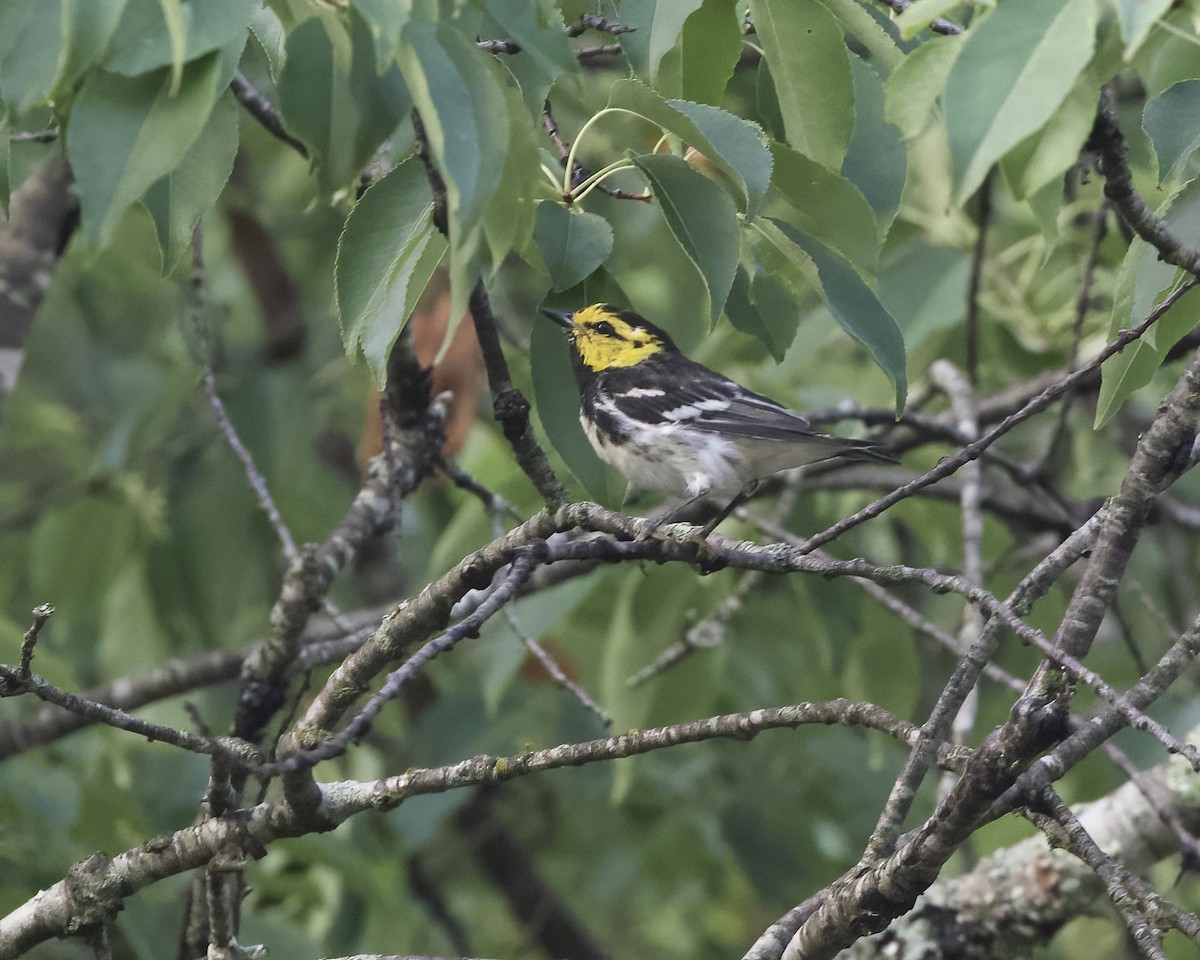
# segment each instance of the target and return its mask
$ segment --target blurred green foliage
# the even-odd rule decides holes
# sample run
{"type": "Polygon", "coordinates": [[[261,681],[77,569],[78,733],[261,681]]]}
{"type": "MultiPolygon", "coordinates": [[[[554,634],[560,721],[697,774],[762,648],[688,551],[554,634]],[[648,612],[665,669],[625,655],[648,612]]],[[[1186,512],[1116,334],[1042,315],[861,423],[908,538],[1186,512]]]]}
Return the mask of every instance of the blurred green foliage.
{"type": "MultiPolygon", "coordinates": [[[[793,407],[900,407],[937,357],[961,361],[981,183],[992,201],[979,296],[980,392],[986,395],[1062,367],[1144,316],[1180,278],[1143,243],[1111,228],[1101,242],[1077,340],[1075,318],[1103,186],[1079,166],[1101,85],[1115,78],[1137,187],[1189,244],[1200,242],[1194,178],[1200,96],[1196,3],[1007,0],[981,5],[917,2],[898,24],[872,3],[770,0],[746,4],[632,0],[602,6],[632,33],[563,33],[593,6],[575,2],[387,2],[67,0],[49,6],[0,1],[0,201],[52,153],[70,159],[83,220],[53,274],[0,427],[0,641],[12,661],[35,604],[55,604],[34,668],[69,690],[145,673],[168,658],[247,647],[265,634],[284,568],[278,542],[204,401],[197,353],[212,355],[218,390],[298,542],[321,541],[353,499],[367,390],[437,262],[449,272],[455,319],[481,276],[503,321],[514,381],[535,403],[538,430],[573,494],[620,505],[620,488],[583,442],[564,345],[536,308],[620,300],[667,328],[690,355],[793,407]],[[357,197],[362,167],[389,169],[412,153],[414,104],[449,192],[449,242],[434,234],[424,173],[412,158],[357,197]],[[268,351],[273,300],[251,281],[266,257],[278,259],[304,344],[281,358],[268,351]],[[655,193],[653,204],[577,189],[542,126],[547,95],[561,133],[606,187],[655,193]],[[235,69],[275,102],[310,161],[262,129],[227,92],[235,69]],[[191,234],[203,231],[203,306],[189,300],[191,234]],[[968,23],[965,38],[923,29],[936,14],[968,23]],[[476,39],[515,40],[521,53],[487,54],[476,39]],[[56,129],[58,142],[35,145],[18,133],[56,129]],[[244,244],[247,218],[268,241],[244,244]]],[[[730,622],[723,642],[635,690],[625,682],[733,592],[741,574],[660,567],[603,568],[530,596],[432,669],[422,691],[385,711],[367,741],[318,775],[360,778],[604,735],[597,718],[531,668],[522,635],[541,639],[624,730],[803,700],[867,698],[919,723],[954,661],[848,583],[789,578],[761,582],[730,622]]],[[[501,791],[498,808],[551,884],[615,956],[736,956],[776,917],[856,861],[904,755],[879,737],[820,727],[695,746],[517,781],[501,791]]],[[[452,954],[456,946],[412,888],[414,863],[435,879],[450,913],[466,923],[476,955],[523,956],[533,952],[453,820],[465,795],[418,797],[391,814],[361,817],[332,834],[279,843],[253,868],[242,939],[297,958],[364,952],[452,954]]],[[[208,773],[204,759],[100,729],[7,760],[0,784],[0,912],[16,907],[94,849],[115,853],[192,822],[208,773]]],[[[1162,358],[1196,321],[1187,300],[1168,328],[1107,367],[1100,399],[1080,397],[1059,427],[1052,412],[1001,444],[1009,458],[1043,465],[1052,488],[1073,504],[1112,494],[1148,412],[1175,376],[1162,358]]],[[[407,597],[494,535],[479,501],[436,478],[409,500],[377,559],[340,577],[333,598],[345,609],[407,597]]],[[[1195,539],[1163,525],[1135,556],[1129,592],[1088,663],[1120,689],[1140,675],[1123,635],[1151,661],[1194,614],[1195,539]]],[[[915,497],[835,543],[837,554],[956,570],[963,560],[956,500],[915,497]]],[[[152,958],[173,950],[181,883],[139,893],[117,921],[117,955],[152,958]]],[[[1057,537],[1020,516],[987,516],[987,586],[1004,596],[1057,537]]],[[[484,410],[458,461],[526,517],[540,504],[484,410]]],[[[804,491],[783,524],[802,535],[820,530],[870,501],[875,490],[804,491]]],[[[1071,927],[1047,956],[1105,956],[1122,956],[1119,937],[1071,927]]],[[[189,693],[188,703],[215,732],[228,728],[233,687],[189,693]]],[[[960,628],[960,602],[909,588],[897,592],[952,634],[960,628]]],[[[1123,778],[1097,761],[1064,783],[1069,800],[1098,796],[1123,778]]],[[[1036,606],[1030,622],[1053,631],[1067,599],[1067,582],[1036,606]]],[[[1011,698],[985,684],[977,730],[1003,721],[1011,698]]],[[[998,662],[1025,677],[1038,658],[1010,638],[998,662]]],[[[190,728],[193,718],[176,700],[141,711],[156,720],[190,728]]],[[[1198,717],[1183,695],[1160,704],[1160,718],[1184,726],[1198,717]]],[[[1007,821],[981,836],[979,854],[1027,832],[1007,821]]],[[[932,467],[948,448],[925,444],[904,459],[916,471],[932,467]]],[[[0,720],[30,718],[33,704],[6,700],[0,720]]],[[[1148,765],[1159,755],[1131,736],[1125,746],[1148,765]]],[[[53,944],[39,956],[81,955],[82,946],[53,944]]]]}

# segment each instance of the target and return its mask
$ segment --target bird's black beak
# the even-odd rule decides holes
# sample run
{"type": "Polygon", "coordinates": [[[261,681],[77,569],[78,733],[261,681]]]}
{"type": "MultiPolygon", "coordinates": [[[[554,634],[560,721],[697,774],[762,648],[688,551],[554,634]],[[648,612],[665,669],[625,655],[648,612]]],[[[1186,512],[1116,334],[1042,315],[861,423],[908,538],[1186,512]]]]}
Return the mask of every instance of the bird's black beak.
{"type": "Polygon", "coordinates": [[[574,327],[573,318],[573,314],[569,312],[553,310],[546,308],[542,309],[543,314],[565,329],[570,330],[574,327]]]}

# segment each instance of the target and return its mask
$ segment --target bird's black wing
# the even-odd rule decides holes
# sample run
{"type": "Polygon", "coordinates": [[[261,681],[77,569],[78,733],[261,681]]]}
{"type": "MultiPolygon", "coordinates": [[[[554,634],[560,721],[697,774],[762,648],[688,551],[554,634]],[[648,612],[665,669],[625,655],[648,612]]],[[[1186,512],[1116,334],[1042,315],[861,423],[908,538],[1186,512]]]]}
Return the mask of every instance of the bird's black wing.
{"type": "Polygon", "coordinates": [[[817,432],[805,417],[698,364],[689,362],[665,372],[657,381],[644,377],[614,378],[609,393],[617,410],[637,421],[654,424],[680,424],[692,429],[740,439],[812,444],[831,447],[829,456],[850,455],[890,461],[893,457],[875,448],[871,442],[830,436],[817,432]]]}

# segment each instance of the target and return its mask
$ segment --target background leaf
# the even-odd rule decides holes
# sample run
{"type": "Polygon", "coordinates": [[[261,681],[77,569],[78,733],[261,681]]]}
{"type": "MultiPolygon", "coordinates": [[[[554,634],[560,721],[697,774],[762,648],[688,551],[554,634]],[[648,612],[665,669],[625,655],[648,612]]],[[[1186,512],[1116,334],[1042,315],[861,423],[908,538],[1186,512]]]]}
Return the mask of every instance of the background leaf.
{"type": "Polygon", "coordinates": [[[366,20],[352,11],[346,25],[330,16],[307,19],[288,35],[285,61],[279,81],[280,104],[287,126],[309,148],[322,188],[329,193],[346,187],[411,109],[411,101],[399,70],[394,65],[381,75],[376,69],[374,40],[366,20]]]}
{"type": "Polygon", "coordinates": [[[339,242],[335,273],[338,311],[347,354],[363,353],[377,384],[386,383],[387,358],[393,344],[446,250],[446,242],[431,224],[433,204],[426,174],[421,162],[412,157],[369,188],[350,213],[339,242]]]}
{"type": "Polygon", "coordinates": [[[839,170],[852,134],[854,119],[854,93],[848,53],[843,43],[841,26],[820,0],[751,0],[750,12],[768,61],[788,141],[794,149],[832,170],[839,170]]]}
{"type": "Polygon", "coordinates": [[[106,243],[126,209],[138,200],[151,185],[177,168],[204,128],[216,99],[221,62],[216,52],[186,65],[178,95],[171,96],[168,70],[163,69],[136,77],[124,77],[102,71],[91,72],[78,97],[67,134],[67,153],[75,172],[75,184],[81,200],[83,233],[93,243],[106,243]]]}
{"type": "Polygon", "coordinates": [[[475,50],[461,35],[445,26],[421,19],[413,19],[404,27],[400,64],[417,109],[425,121],[430,150],[446,181],[451,216],[463,224],[477,218],[499,181],[504,159],[506,106],[496,87],[496,81],[475,50]]]}
{"type": "Polygon", "coordinates": [[[993,164],[1021,140],[1043,126],[1063,100],[1093,54],[1097,12],[1095,0],[1007,0],[968,32],[962,50],[949,74],[944,100],[946,123],[953,161],[957,196],[964,199],[974,193],[993,164]]]}
{"type": "Polygon", "coordinates": [[[112,72],[132,76],[164,66],[179,67],[207,53],[244,40],[247,28],[258,4],[252,0],[127,0],[104,66],[112,72]]]}
{"type": "Polygon", "coordinates": [[[149,187],[142,201],[151,213],[163,253],[163,273],[170,273],[191,248],[193,231],[203,214],[213,206],[229,178],[237,151],[240,108],[231,95],[227,94],[219,98],[195,143],[178,166],[169,174],[149,187]]]}
{"type": "Polygon", "coordinates": [[[1200,146],[1200,80],[1195,79],[1178,82],[1145,105],[1142,123],[1143,129],[1153,144],[1157,158],[1159,183],[1188,179],[1196,174],[1195,150],[1200,146]]]}

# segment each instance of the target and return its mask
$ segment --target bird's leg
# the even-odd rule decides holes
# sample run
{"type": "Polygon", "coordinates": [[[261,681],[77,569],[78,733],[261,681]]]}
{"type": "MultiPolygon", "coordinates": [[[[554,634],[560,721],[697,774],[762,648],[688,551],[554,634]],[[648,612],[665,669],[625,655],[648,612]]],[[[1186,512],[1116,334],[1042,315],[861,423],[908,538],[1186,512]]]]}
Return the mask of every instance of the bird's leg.
{"type": "Polygon", "coordinates": [[[746,502],[757,487],[757,483],[749,484],[733,498],[715,517],[705,524],[701,531],[700,539],[706,540],[720,523],[729,517],[733,511],[746,502]]]}
{"type": "Polygon", "coordinates": [[[714,531],[717,526],[730,516],[733,512],[750,498],[759,488],[761,481],[753,480],[744,486],[740,492],[712,519],[702,528],[701,539],[707,540],[708,536],[714,531]]]}
{"type": "Polygon", "coordinates": [[[703,493],[692,497],[677,506],[658,519],[639,536],[639,540],[650,539],[656,531],[669,524],[686,520],[692,508],[703,501],[707,495],[703,493]]]}

